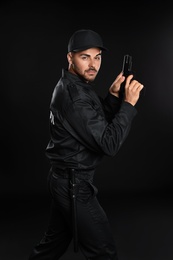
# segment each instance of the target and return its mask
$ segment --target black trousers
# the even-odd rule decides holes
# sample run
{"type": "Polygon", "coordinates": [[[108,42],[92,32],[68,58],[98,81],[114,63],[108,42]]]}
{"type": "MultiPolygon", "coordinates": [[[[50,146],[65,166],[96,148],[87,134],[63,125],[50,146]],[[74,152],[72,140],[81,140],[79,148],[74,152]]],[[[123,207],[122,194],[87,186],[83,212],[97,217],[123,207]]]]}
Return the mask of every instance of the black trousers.
{"type": "MultiPolygon", "coordinates": [[[[96,196],[98,191],[96,187],[93,184],[94,171],[86,171],[88,172],[77,173],[75,178],[77,185],[77,199],[76,203],[77,209],[77,223],[78,241],[79,247],[84,256],[85,259],[106,260],[118,260],[117,256],[115,242],[113,236],[107,217],[96,196]]],[[[69,179],[69,174],[59,171],[51,169],[48,180],[49,189],[52,197],[51,214],[50,220],[48,228],[40,242],[34,247],[28,260],[58,260],[67,250],[73,238],[72,211],[72,207],[70,189],[71,187],[69,179]]]]}

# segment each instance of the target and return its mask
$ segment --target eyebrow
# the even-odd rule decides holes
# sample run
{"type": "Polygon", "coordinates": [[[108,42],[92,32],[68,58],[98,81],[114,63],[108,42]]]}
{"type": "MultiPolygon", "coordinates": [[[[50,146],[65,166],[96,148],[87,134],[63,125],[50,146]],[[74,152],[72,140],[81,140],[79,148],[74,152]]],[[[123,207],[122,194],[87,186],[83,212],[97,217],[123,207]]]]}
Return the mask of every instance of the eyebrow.
{"type": "MultiPolygon", "coordinates": [[[[80,56],[84,55],[90,57],[92,55],[88,54],[82,53],[80,56]]],[[[97,56],[101,56],[102,53],[99,53],[94,56],[96,57],[97,56]]]]}

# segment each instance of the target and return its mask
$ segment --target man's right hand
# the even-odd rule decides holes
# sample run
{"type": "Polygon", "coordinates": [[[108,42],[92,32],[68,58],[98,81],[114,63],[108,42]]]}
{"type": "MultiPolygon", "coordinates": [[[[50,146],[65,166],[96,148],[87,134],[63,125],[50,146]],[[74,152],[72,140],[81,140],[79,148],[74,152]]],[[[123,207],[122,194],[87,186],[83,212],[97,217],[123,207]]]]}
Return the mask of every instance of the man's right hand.
{"type": "Polygon", "coordinates": [[[140,96],[140,91],[143,89],[144,85],[137,81],[138,80],[133,79],[133,75],[129,75],[126,79],[125,88],[124,97],[124,101],[128,102],[129,103],[134,106],[137,102],[140,96]]]}

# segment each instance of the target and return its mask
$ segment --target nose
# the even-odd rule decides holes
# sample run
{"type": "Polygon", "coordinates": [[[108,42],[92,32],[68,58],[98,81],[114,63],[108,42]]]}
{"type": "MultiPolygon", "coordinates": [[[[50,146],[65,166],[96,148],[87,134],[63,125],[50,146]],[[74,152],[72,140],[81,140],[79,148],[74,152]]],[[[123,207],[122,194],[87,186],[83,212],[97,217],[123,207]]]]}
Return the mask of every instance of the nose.
{"type": "Polygon", "coordinates": [[[90,59],[89,66],[89,67],[94,68],[95,68],[95,60],[94,59],[90,59]]]}

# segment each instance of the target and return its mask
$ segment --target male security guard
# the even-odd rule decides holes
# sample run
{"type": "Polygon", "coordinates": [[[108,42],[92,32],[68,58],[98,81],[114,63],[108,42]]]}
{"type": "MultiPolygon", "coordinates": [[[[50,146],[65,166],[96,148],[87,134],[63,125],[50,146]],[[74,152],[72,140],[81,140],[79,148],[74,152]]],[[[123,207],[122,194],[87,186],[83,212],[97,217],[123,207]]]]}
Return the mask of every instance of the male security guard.
{"type": "MultiPolygon", "coordinates": [[[[46,149],[46,154],[50,161],[51,167],[48,182],[49,187],[52,198],[52,208],[49,226],[42,239],[34,248],[30,256],[29,260],[57,260],[65,253],[74,236],[74,248],[77,253],[78,246],[86,259],[105,260],[118,259],[114,238],[105,212],[97,198],[98,189],[93,182],[94,172],[104,155],[112,157],[116,155],[128,135],[133,119],[137,113],[135,106],[139,98],[143,85],[138,81],[133,79],[133,75],[127,76],[125,87],[125,92],[123,97],[119,96],[121,84],[126,80],[121,71],[109,88],[107,96],[104,99],[99,97],[94,90],[93,82],[98,74],[101,64],[103,51],[107,51],[99,34],[92,30],[86,29],[82,29],[74,32],[69,41],[67,57],[68,63],[68,68],[62,70],[62,75],[54,89],[50,105],[50,140],[46,149]]],[[[104,76],[102,86],[104,87],[104,76]]]]}

